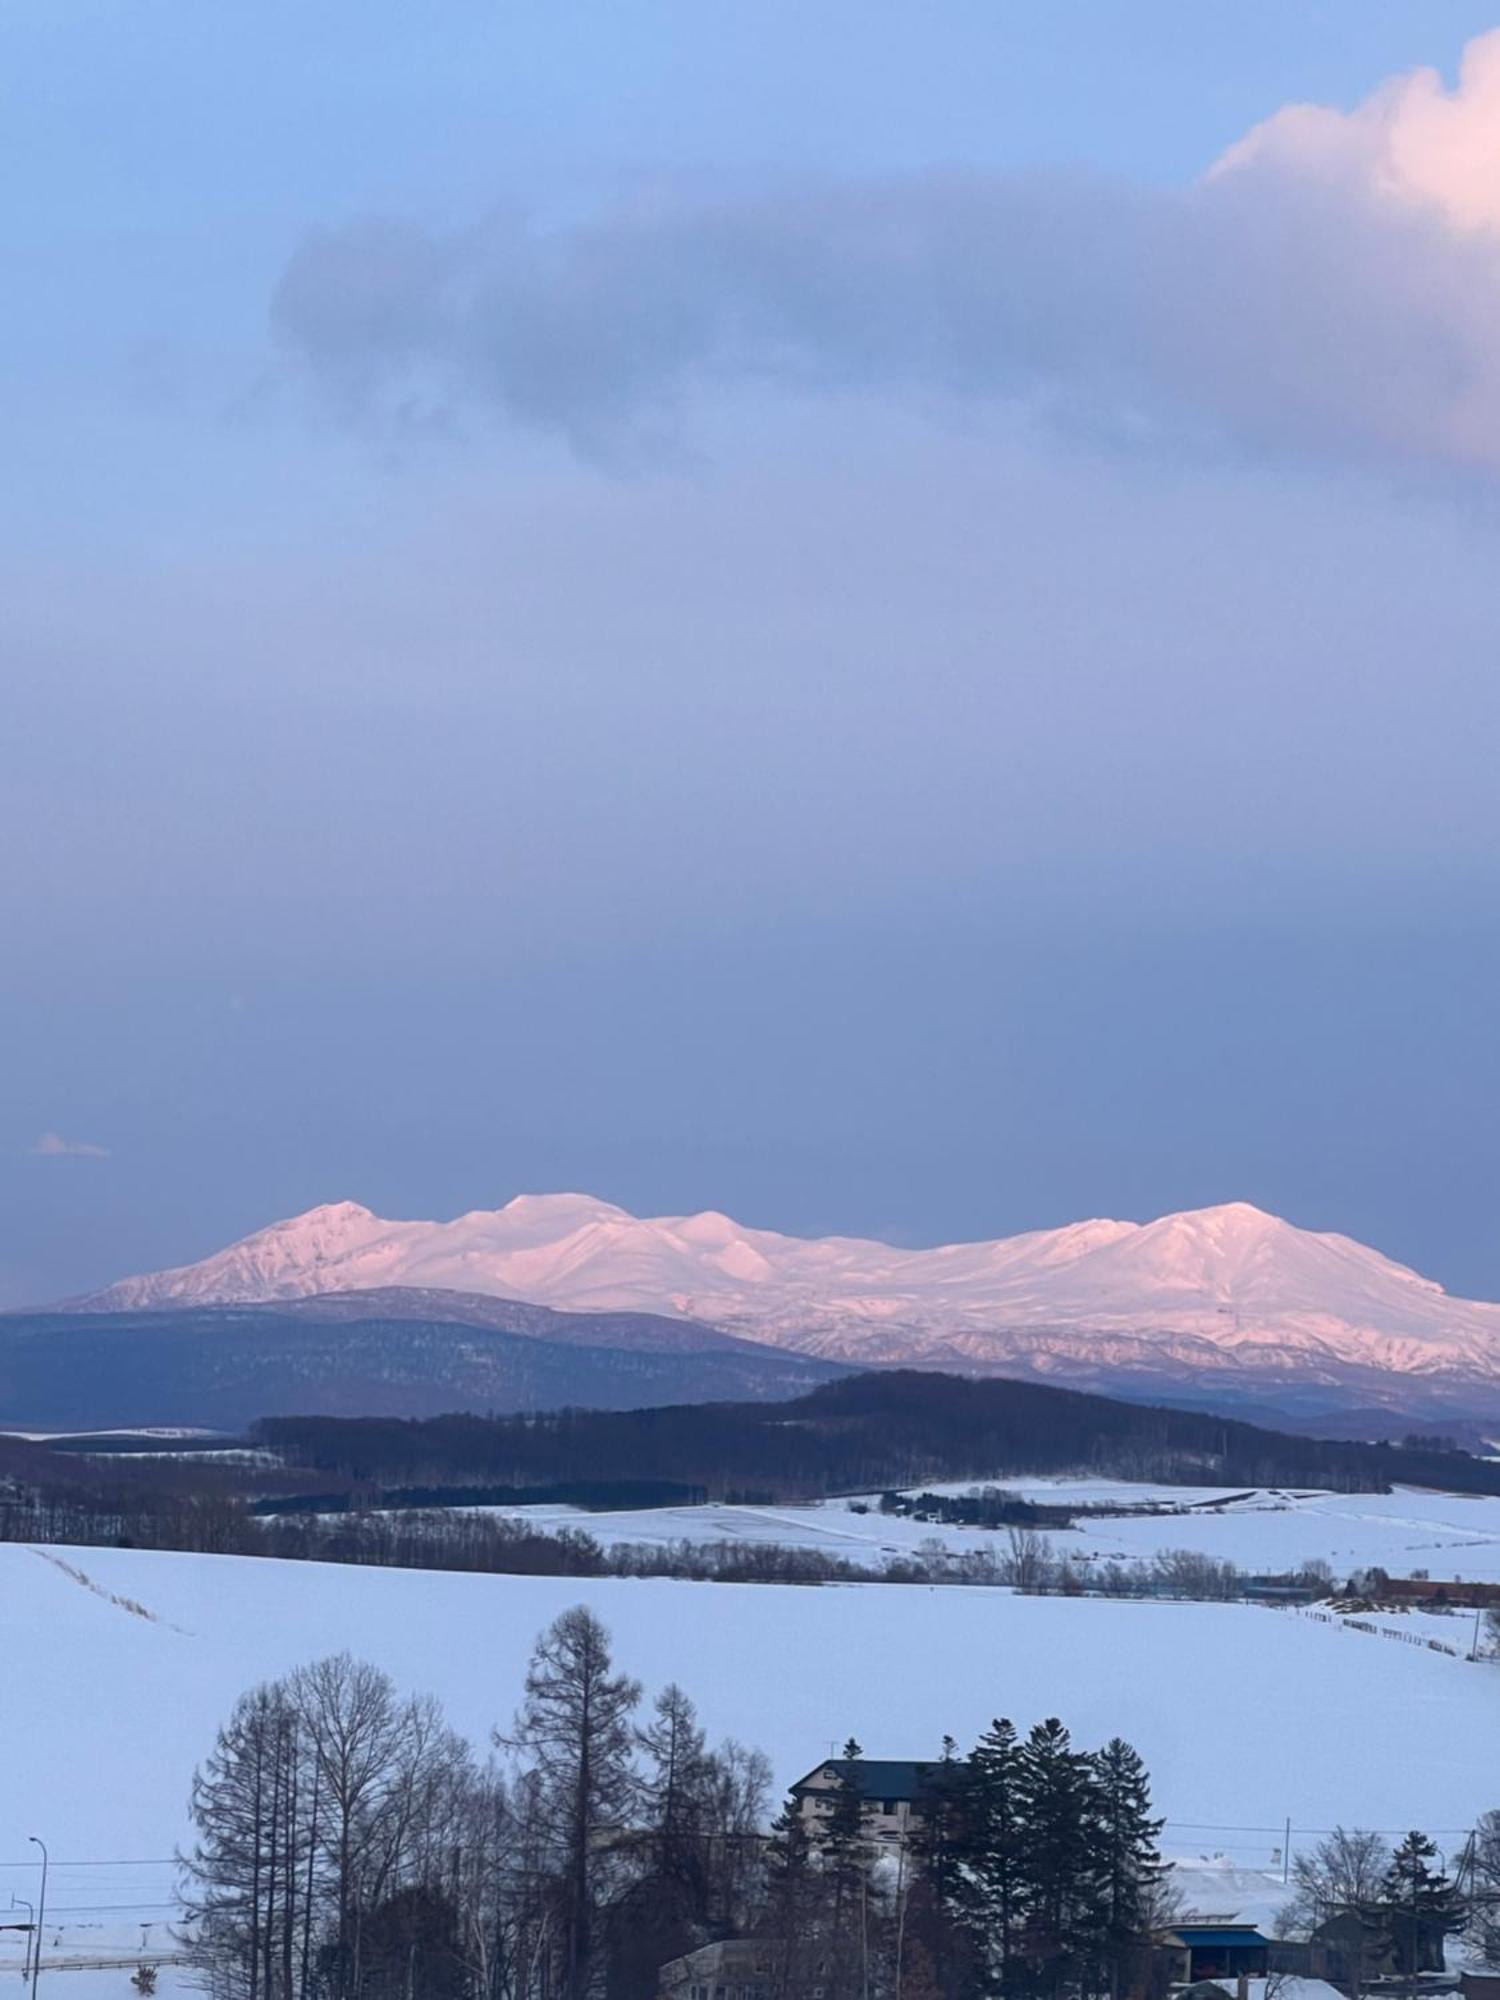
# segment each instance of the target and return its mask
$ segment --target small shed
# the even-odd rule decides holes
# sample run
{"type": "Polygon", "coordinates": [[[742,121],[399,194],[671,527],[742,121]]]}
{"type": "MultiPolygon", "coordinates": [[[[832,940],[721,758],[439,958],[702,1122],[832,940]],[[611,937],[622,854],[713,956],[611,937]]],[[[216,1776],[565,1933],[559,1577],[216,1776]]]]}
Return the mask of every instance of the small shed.
{"type": "Polygon", "coordinates": [[[1193,1985],[1203,1981],[1263,1977],[1269,1971],[1270,1941],[1255,1925],[1218,1922],[1209,1924],[1183,1924],[1174,1928],[1164,1940],[1171,1968],[1170,1975],[1173,1985],[1193,1985]]]}

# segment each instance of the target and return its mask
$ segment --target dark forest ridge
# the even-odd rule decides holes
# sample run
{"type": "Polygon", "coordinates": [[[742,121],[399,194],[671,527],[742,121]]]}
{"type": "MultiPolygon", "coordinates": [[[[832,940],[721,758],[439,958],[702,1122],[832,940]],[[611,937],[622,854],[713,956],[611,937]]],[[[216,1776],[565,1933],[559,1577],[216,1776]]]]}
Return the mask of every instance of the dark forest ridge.
{"type": "Polygon", "coordinates": [[[753,1497],[780,1501],[908,1486],[924,1481],[1003,1478],[1008,1475],[1088,1472],[1172,1483],[1381,1491],[1399,1483],[1457,1492],[1500,1494],[1500,1466],[1454,1449],[1305,1438],[1199,1412],[1142,1405],[1033,1383],[892,1371],[852,1377],[779,1404],[721,1404],[612,1412],[569,1410],[542,1416],[496,1418],[456,1415],[424,1420],[274,1418],[257,1425],[257,1437],[297,1465],[368,1488],[424,1488],[428,1500],[465,1486],[533,1487],[646,1480],[708,1498],[753,1497]]]}

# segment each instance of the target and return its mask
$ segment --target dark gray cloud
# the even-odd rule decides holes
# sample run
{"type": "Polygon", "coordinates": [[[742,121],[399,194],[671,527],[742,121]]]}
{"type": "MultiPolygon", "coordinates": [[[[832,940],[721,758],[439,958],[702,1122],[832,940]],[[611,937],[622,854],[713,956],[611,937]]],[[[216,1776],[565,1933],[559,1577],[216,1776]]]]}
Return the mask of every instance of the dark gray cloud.
{"type": "Polygon", "coordinates": [[[1494,468],[1500,453],[1500,236],[1455,226],[1432,203],[1394,198],[1364,174],[1311,172],[1274,149],[1256,150],[1188,190],[1148,190],[1079,179],[971,175],[821,187],[720,204],[639,206],[564,229],[539,229],[508,215],[450,235],[372,220],[318,232],[293,257],[275,294],[274,322],[285,341],[351,408],[411,422],[489,410],[517,423],[563,432],[583,452],[609,454],[692,432],[684,417],[703,390],[750,382],[806,394],[863,393],[954,408],[993,403],[1128,444],[1494,468]]]}

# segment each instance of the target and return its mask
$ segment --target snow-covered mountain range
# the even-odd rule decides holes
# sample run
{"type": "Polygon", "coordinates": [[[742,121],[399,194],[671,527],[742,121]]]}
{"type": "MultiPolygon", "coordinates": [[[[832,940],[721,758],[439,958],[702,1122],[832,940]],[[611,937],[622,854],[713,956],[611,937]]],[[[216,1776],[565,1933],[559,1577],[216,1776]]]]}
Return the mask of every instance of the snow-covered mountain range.
{"type": "Polygon", "coordinates": [[[475,1210],[448,1222],[387,1220],[350,1201],[323,1206],[260,1231],[195,1264],[120,1281],[72,1307],[106,1310],[275,1300],[394,1287],[495,1295],[576,1310],[628,1310],[681,1315],[777,1346],[856,1363],[901,1363],[1043,1377],[1093,1386],[1196,1386],[1207,1398],[1238,1386],[1346,1408],[1360,1403],[1500,1415],[1500,1304],[1467,1301],[1347,1237],[1305,1231],[1243,1202],[1171,1215],[1146,1223],[1098,1219],[1001,1239],[914,1250],[856,1238],[803,1239],[742,1226],[719,1212],[644,1219],[584,1194],[522,1195],[496,1211],[475,1210]]]}

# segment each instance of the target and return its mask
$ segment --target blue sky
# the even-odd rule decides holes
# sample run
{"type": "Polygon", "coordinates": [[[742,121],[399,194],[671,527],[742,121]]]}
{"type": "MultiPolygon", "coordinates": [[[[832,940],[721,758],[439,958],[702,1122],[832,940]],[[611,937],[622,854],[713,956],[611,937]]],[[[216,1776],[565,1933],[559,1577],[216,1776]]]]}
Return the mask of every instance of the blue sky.
{"type": "Polygon", "coordinates": [[[1241,1198],[1371,1241],[1460,1289],[1500,1296],[1495,1050],[1500,400],[1500,102],[1480,43],[1497,16],[1467,5],[718,5],[13,5],[0,23],[0,238],[10,307],[0,327],[0,628],[9,725],[0,735],[1,1302],[21,1303],[201,1252],[280,1213],[347,1195],[394,1214],[449,1214],[530,1188],[581,1187],[647,1212],[714,1206],[767,1226],[932,1240],[1241,1198]]]}

